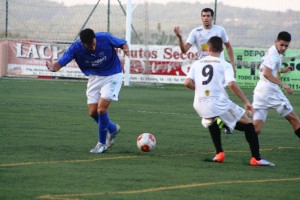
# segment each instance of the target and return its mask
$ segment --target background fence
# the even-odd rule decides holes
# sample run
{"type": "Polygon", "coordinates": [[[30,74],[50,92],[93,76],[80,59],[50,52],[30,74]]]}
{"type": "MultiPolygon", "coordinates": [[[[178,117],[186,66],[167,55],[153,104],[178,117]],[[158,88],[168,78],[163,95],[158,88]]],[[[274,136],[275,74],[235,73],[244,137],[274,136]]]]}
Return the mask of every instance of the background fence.
{"type": "MultiPolygon", "coordinates": [[[[282,12],[274,11],[267,11],[255,9],[227,6],[221,3],[214,5],[214,3],[209,4],[195,3],[177,3],[159,4],[151,3],[151,1],[141,0],[132,14],[132,44],[177,45],[177,39],[174,34],[173,30],[174,26],[180,26],[185,39],[191,30],[201,24],[200,13],[204,7],[217,8],[216,17],[216,23],[222,25],[226,29],[233,47],[244,47],[267,48],[272,44],[278,32],[284,30],[291,32],[293,39],[290,48],[297,49],[300,45],[300,12],[290,10],[282,12]]],[[[1,18],[0,27],[0,32],[1,38],[17,38],[35,40],[60,41],[67,42],[74,41],[79,31],[85,27],[90,27],[97,31],[107,31],[121,38],[125,38],[126,24],[126,3],[119,0],[95,0],[93,5],[83,5],[69,6],[48,0],[0,0],[0,14],[1,18]]],[[[298,0],[287,0],[291,7],[300,6],[298,0]]]]}

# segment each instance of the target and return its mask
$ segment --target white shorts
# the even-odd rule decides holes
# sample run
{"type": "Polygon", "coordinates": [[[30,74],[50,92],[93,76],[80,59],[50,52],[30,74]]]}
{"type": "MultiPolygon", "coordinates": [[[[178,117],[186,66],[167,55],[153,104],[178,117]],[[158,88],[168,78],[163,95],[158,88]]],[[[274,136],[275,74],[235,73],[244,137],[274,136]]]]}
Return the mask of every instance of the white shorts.
{"type": "MultiPolygon", "coordinates": [[[[230,102],[230,104],[229,108],[226,112],[221,115],[215,117],[219,117],[224,123],[225,124],[233,131],[236,124],[241,118],[244,115],[245,111],[244,109],[240,107],[236,104],[232,102],[230,102]]],[[[202,125],[206,128],[213,123],[215,119],[213,118],[208,119],[204,118],[202,120],[202,125]]]]}
{"type": "Polygon", "coordinates": [[[289,114],[293,111],[293,108],[288,100],[283,93],[271,94],[267,95],[259,94],[256,93],[253,98],[253,108],[254,106],[253,120],[261,120],[266,121],[266,120],[268,113],[268,109],[272,108],[273,109],[279,114],[283,117],[287,116],[289,114]]]}
{"type": "Polygon", "coordinates": [[[225,124],[229,127],[231,131],[233,131],[236,125],[236,124],[242,117],[245,113],[245,110],[236,104],[234,103],[232,103],[228,110],[223,114],[219,116],[224,123],[225,124]]]}
{"type": "Polygon", "coordinates": [[[90,76],[88,80],[86,93],[87,99],[87,104],[97,104],[99,101],[100,97],[110,101],[118,101],[119,93],[121,89],[122,83],[122,78],[123,74],[122,73],[118,73],[110,76],[90,76]]]}
{"type": "MultiPolygon", "coordinates": [[[[221,115],[215,117],[219,117],[228,127],[231,131],[233,131],[236,124],[242,117],[245,113],[246,112],[244,109],[232,102],[231,103],[231,104],[226,112],[221,115]]],[[[209,119],[203,118],[202,121],[202,126],[203,124],[204,128],[208,128],[215,120],[215,118],[211,118],[209,119]]]]}

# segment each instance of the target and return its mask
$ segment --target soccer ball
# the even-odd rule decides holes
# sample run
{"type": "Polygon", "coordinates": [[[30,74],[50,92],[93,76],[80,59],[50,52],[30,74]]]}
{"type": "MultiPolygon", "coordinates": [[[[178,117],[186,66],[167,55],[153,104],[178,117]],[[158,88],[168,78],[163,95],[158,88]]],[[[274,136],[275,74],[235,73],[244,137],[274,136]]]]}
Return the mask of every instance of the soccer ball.
{"type": "Polygon", "coordinates": [[[142,133],[137,139],[137,146],[141,151],[148,152],[152,150],[156,145],[156,140],[154,136],[150,133],[142,133]]]}

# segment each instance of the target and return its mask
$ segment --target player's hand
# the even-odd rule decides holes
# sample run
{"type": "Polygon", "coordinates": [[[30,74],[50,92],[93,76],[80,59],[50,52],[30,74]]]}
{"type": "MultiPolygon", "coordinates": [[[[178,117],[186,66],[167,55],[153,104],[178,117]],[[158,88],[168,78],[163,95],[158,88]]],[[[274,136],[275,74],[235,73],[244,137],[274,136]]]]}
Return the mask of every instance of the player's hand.
{"type": "Polygon", "coordinates": [[[129,49],[125,49],[124,47],[123,51],[125,55],[126,56],[130,57],[129,49]]]}
{"type": "Polygon", "coordinates": [[[251,103],[249,102],[245,104],[245,108],[247,116],[252,117],[253,115],[254,109],[251,103]]]}
{"type": "Polygon", "coordinates": [[[280,71],[283,73],[290,72],[288,71],[293,71],[294,69],[294,67],[292,66],[288,66],[284,68],[280,71]]]}
{"type": "Polygon", "coordinates": [[[286,93],[291,94],[293,93],[293,90],[286,84],[284,84],[283,87],[286,93]]]}
{"type": "Polygon", "coordinates": [[[46,67],[47,67],[49,71],[54,72],[54,63],[50,60],[51,61],[46,61],[46,67]]]}
{"type": "Polygon", "coordinates": [[[182,37],[180,31],[181,33],[180,28],[181,27],[175,27],[174,30],[175,33],[178,38],[181,38],[182,37]]]}
{"type": "Polygon", "coordinates": [[[121,45],[121,49],[123,50],[124,55],[130,57],[130,52],[128,44],[127,43],[122,46],[121,45]]]}

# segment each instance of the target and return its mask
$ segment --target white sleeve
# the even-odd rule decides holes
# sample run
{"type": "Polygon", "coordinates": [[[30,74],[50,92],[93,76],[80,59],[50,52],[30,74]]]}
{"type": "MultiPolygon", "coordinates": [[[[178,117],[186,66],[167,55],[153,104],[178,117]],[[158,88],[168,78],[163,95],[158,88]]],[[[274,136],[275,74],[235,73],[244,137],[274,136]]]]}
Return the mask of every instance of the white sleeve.
{"type": "Polygon", "coordinates": [[[195,30],[194,32],[195,29],[191,31],[186,41],[186,43],[188,43],[192,45],[194,45],[196,41],[195,38],[194,34],[195,30]]]}
{"type": "Polygon", "coordinates": [[[263,64],[260,66],[265,66],[273,70],[275,69],[277,61],[276,57],[275,57],[271,55],[268,55],[264,57],[263,60],[261,64],[263,64]]]}
{"type": "Polygon", "coordinates": [[[194,80],[195,66],[194,68],[195,64],[195,63],[191,65],[193,66],[191,66],[186,78],[190,78],[190,79],[194,80]]]}
{"type": "Polygon", "coordinates": [[[222,26],[221,36],[223,43],[228,43],[229,41],[229,39],[226,32],[224,28],[222,26]]]}
{"type": "Polygon", "coordinates": [[[227,84],[234,81],[234,82],[236,81],[234,77],[234,72],[232,67],[230,63],[226,62],[225,67],[225,80],[227,84]]]}

